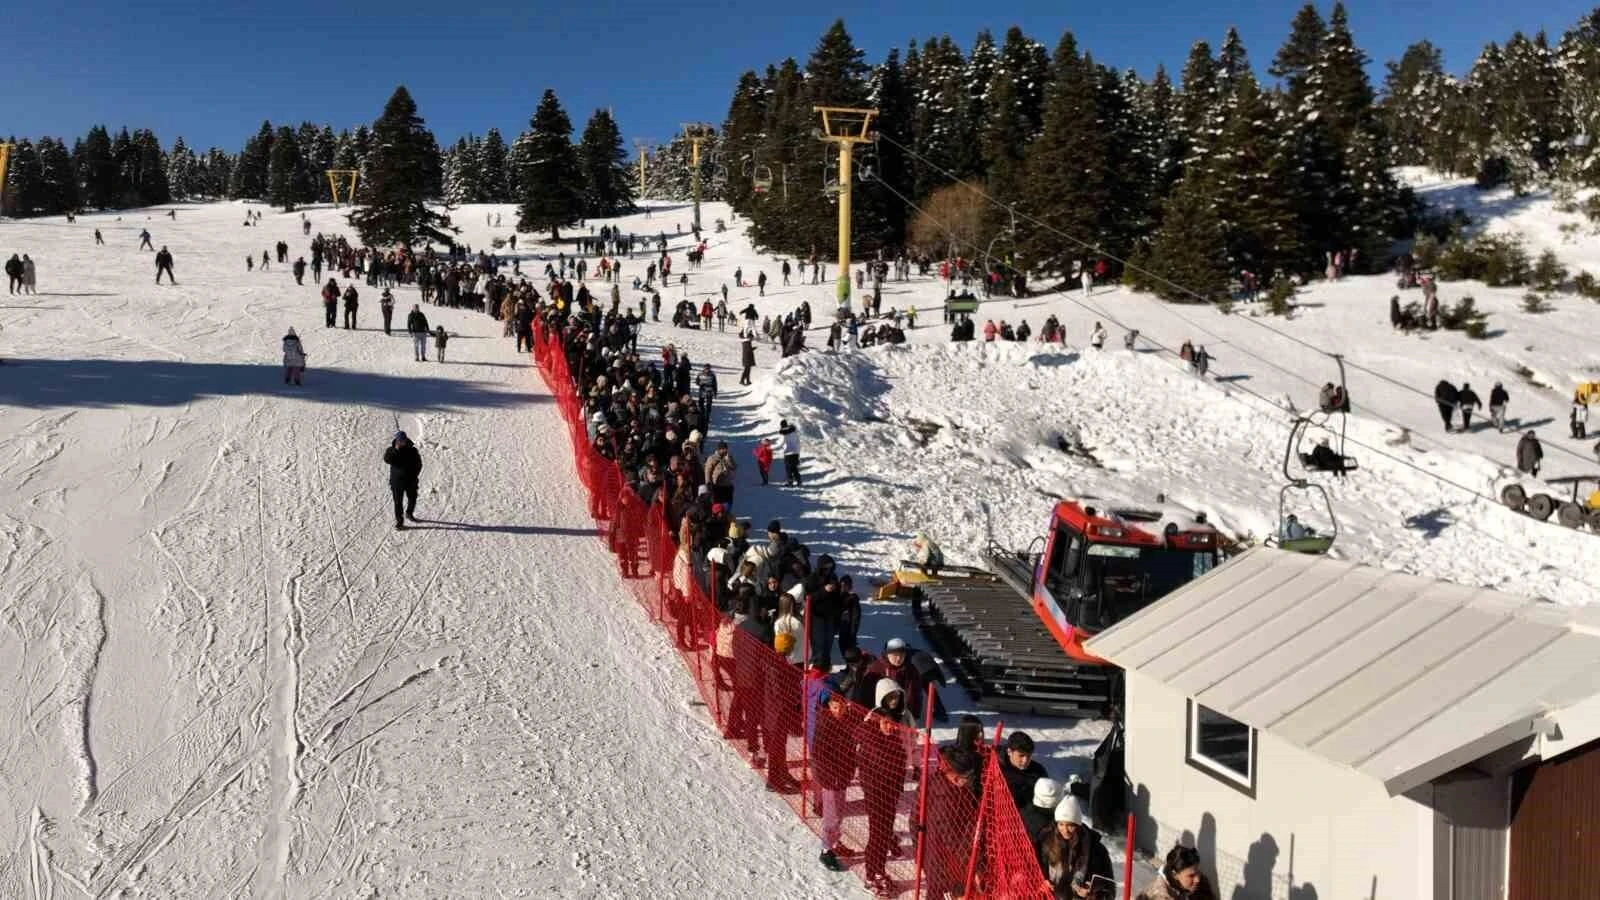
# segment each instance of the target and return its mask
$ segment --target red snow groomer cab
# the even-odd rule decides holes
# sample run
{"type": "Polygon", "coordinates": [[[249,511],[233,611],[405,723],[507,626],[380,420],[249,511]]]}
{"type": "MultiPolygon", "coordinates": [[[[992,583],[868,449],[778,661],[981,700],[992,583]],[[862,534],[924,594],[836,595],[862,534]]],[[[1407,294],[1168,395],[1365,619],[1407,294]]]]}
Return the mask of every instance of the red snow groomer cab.
{"type": "Polygon", "coordinates": [[[1119,703],[1119,669],[1085,651],[1083,642],[1214,568],[1219,563],[1222,535],[1199,514],[1106,507],[1092,501],[1065,501],[1054,506],[1048,531],[1021,551],[990,546],[983,554],[984,568],[903,563],[881,595],[910,593],[918,625],[972,697],[982,707],[1036,714],[1099,715],[1119,703]]]}
{"type": "Polygon", "coordinates": [[[1083,649],[1083,642],[1214,568],[1219,562],[1219,531],[1207,524],[1203,513],[1184,525],[1169,514],[1147,510],[1107,509],[1065,500],[1056,506],[1048,534],[1043,537],[1043,553],[1013,555],[1017,563],[1033,563],[1027,586],[1034,611],[1070,659],[1090,665],[1111,665],[1083,649]]]}

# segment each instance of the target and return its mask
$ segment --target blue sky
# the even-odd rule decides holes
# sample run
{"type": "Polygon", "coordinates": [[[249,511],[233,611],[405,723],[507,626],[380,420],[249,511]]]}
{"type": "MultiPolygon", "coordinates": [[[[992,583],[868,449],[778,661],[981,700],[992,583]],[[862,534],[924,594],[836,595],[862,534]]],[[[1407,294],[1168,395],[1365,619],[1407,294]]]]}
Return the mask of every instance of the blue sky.
{"type": "MultiPolygon", "coordinates": [[[[611,107],[627,138],[666,139],[686,120],[722,121],[738,74],[791,55],[803,62],[832,19],[841,16],[872,63],[910,39],[950,33],[965,49],[983,26],[1000,38],[1012,23],[1051,48],[1066,28],[1102,62],[1148,73],[1160,62],[1175,74],[1196,38],[1218,43],[1229,24],[1238,26],[1258,70],[1264,68],[1286,35],[1297,2],[1123,0],[1112,5],[1032,1],[1001,6],[951,0],[890,4],[845,2],[818,11],[803,3],[668,3],[615,0],[450,4],[395,0],[361,9],[340,0],[139,4],[94,0],[13,3],[0,27],[7,65],[0,93],[0,134],[79,136],[92,124],[153,128],[165,145],[181,134],[191,146],[237,150],[263,119],[295,123],[307,119],[339,128],[374,119],[396,84],[406,83],[440,143],[497,126],[510,138],[524,128],[544,88],[555,88],[577,129],[597,107],[611,107]]],[[[1374,77],[1413,40],[1428,38],[1443,49],[1449,69],[1464,72],[1485,42],[1546,27],[1554,40],[1597,0],[1552,0],[1514,5],[1482,0],[1394,4],[1357,0],[1347,5],[1358,44],[1374,59],[1374,77]]]]}

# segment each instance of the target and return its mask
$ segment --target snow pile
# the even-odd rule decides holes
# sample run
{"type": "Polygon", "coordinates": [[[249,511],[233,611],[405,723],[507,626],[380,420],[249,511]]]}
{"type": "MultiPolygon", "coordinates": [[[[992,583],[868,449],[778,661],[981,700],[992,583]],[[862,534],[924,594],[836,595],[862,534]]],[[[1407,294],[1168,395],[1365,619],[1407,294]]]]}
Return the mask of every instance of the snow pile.
{"type": "MultiPolygon", "coordinates": [[[[887,567],[904,552],[903,536],[921,529],[935,535],[963,562],[991,540],[1021,548],[1041,533],[1055,499],[1090,497],[1134,505],[1168,502],[1205,514],[1217,526],[1237,535],[1265,536],[1275,528],[1289,420],[1285,414],[1259,402],[1232,402],[1227,387],[1194,377],[1157,354],[1041,348],[1037,345],[969,343],[882,348],[842,354],[813,353],[786,361],[774,378],[763,416],[788,418],[819,437],[809,446],[828,479],[829,502],[880,526],[881,536],[839,550],[861,566],[887,567]],[[890,386],[873,400],[871,417],[854,416],[849,392],[864,384],[890,386]]],[[[1329,489],[1341,535],[1335,555],[1367,563],[1573,603],[1588,602],[1597,590],[1592,558],[1596,537],[1536,524],[1496,505],[1464,495],[1420,473],[1429,472],[1489,492],[1500,468],[1473,454],[1383,445],[1386,427],[1356,417],[1349,436],[1382,447],[1388,456],[1362,459],[1362,471],[1342,481],[1319,475],[1329,489]]],[[[1308,495],[1291,494],[1283,510],[1326,529],[1326,511],[1308,495]]]]}

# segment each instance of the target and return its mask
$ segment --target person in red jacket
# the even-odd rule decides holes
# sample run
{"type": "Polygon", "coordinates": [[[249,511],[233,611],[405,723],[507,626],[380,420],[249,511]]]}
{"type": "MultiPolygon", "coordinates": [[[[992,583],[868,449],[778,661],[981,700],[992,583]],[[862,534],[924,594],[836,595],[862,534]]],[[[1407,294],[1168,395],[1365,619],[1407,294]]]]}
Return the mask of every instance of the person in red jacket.
{"type": "Polygon", "coordinates": [[[875,697],[876,682],[885,678],[895,682],[905,694],[906,704],[915,722],[921,719],[925,688],[918,672],[910,663],[910,653],[904,641],[899,638],[892,638],[886,643],[884,655],[870,665],[864,678],[864,696],[875,697]]]}
{"type": "Polygon", "coordinates": [[[759,441],[755,447],[754,454],[762,485],[769,485],[769,475],[774,456],[773,448],[767,441],[759,441]]]}

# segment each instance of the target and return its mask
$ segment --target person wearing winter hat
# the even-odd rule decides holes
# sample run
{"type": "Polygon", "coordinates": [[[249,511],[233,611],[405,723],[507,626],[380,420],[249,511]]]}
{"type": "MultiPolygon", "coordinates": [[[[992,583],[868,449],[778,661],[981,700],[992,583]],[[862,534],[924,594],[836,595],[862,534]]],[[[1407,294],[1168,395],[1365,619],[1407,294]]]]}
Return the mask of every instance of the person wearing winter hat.
{"type": "Polygon", "coordinates": [[[397,431],[382,458],[390,468],[389,482],[392,495],[396,530],[405,529],[405,518],[416,522],[415,507],[418,493],[420,473],[423,466],[419,451],[403,431],[397,431]]]}
{"type": "Polygon", "coordinates": [[[868,841],[864,851],[865,879],[869,887],[881,895],[892,894],[893,884],[886,871],[887,858],[898,844],[894,823],[907,778],[909,757],[905,734],[907,730],[903,693],[898,685],[884,678],[876,685],[874,709],[857,727],[855,743],[859,749],[859,779],[863,793],[868,826],[868,841]]]}
{"type": "Polygon", "coordinates": [[[877,680],[886,678],[896,683],[906,694],[906,701],[914,721],[919,720],[922,714],[925,688],[917,669],[909,663],[911,654],[906,642],[899,638],[892,638],[885,644],[884,655],[873,663],[868,669],[866,676],[870,689],[875,687],[877,680]]]}
{"type": "Polygon", "coordinates": [[[294,328],[290,327],[282,340],[282,347],[285,384],[301,385],[306,361],[306,355],[300,339],[296,333],[294,328]]]}
{"type": "Polygon", "coordinates": [[[1098,834],[1088,826],[1080,803],[1076,797],[1069,794],[1060,801],[1054,813],[1054,828],[1046,831],[1038,846],[1038,858],[1041,868],[1056,897],[1078,897],[1093,900],[1109,900],[1114,894],[1115,885],[1111,860],[1098,834]]]}
{"type": "Polygon", "coordinates": [[[1049,778],[1040,778],[1035,782],[1032,802],[1018,809],[1026,832],[1035,848],[1044,837],[1046,830],[1053,826],[1055,809],[1060,802],[1062,795],[1062,790],[1059,783],[1049,778]]]}
{"type": "Polygon", "coordinates": [[[1004,753],[997,762],[1016,806],[1019,810],[1031,803],[1036,782],[1040,779],[1050,777],[1044,767],[1033,759],[1034,743],[1030,735],[1023,731],[1014,731],[1007,738],[1004,753]]]}
{"type": "Polygon", "coordinates": [[[782,449],[786,485],[801,486],[800,465],[800,442],[797,429],[785,419],[780,421],[777,437],[774,439],[775,449],[782,449]]]}
{"type": "Polygon", "coordinates": [[[821,810],[820,836],[823,848],[818,860],[831,871],[842,871],[846,868],[840,859],[858,856],[860,851],[846,847],[841,840],[846,791],[854,779],[857,766],[853,733],[860,721],[859,708],[852,708],[848,698],[841,691],[829,688],[819,700],[823,707],[816,720],[811,749],[811,773],[819,795],[821,810]]]}

